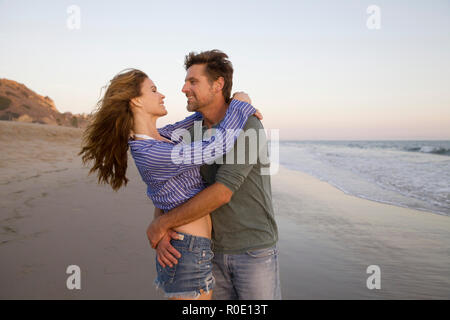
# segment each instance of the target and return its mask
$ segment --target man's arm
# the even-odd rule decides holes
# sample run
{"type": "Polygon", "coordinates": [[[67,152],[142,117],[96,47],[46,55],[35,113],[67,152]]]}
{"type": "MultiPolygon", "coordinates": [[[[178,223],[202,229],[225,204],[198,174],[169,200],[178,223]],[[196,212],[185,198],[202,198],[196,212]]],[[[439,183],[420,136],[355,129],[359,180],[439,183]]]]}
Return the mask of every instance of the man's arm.
{"type": "MultiPolygon", "coordinates": [[[[249,129],[259,130],[264,128],[261,123],[256,117],[249,117],[243,131],[237,139],[242,140],[245,144],[245,163],[239,164],[238,156],[239,152],[234,152],[234,164],[222,164],[219,169],[215,177],[215,182],[209,187],[205,189],[182,205],[172,210],[153,221],[147,232],[149,240],[153,248],[154,248],[167,231],[169,229],[174,228],[189,223],[198,219],[215,210],[230,201],[232,196],[240,187],[252,169],[254,164],[247,162],[250,158],[250,139],[245,138],[245,132],[249,129]]],[[[259,155],[259,149],[266,145],[266,141],[259,141],[259,134],[257,134],[257,149],[259,155]]],[[[240,142],[236,141],[235,148],[240,142]]]]}
{"type": "Polygon", "coordinates": [[[154,219],[155,219],[162,215],[162,210],[159,208],[155,207],[154,214],[154,219]]]}
{"type": "MultiPolygon", "coordinates": [[[[159,207],[158,209],[155,205],[154,212],[154,218],[152,222],[156,220],[156,219],[162,215],[162,211],[159,207]]],[[[149,227],[147,229],[147,235],[150,241],[150,236],[149,231],[150,233],[150,227],[152,223],[150,223],[149,227]]],[[[153,247],[152,243],[150,243],[152,247],[153,247]]]]}
{"type": "MultiPolygon", "coordinates": [[[[181,258],[181,254],[170,244],[170,239],[178,239],[178,234],[171,229],[160,241],[155,249],[156,249],[157,260],[164,269],[167,265],[171,267],[178,262],[177,259],[181,258]]],[[[155,206],[154,215],[154,220],[163,214],[162,210],[156,207],[155,206]]]]}
{"type": "Polygon", "coordinates": [[[212,212],[223,205],[229,202],[232,196],[233,192],[223,184],[218,182],[205,189],[183,204],[160,216],[155,218],[149,227],[147,234],[152,247],[155,248],[159,241],[169,229],[184,225],[194,221],[212,212]]]}

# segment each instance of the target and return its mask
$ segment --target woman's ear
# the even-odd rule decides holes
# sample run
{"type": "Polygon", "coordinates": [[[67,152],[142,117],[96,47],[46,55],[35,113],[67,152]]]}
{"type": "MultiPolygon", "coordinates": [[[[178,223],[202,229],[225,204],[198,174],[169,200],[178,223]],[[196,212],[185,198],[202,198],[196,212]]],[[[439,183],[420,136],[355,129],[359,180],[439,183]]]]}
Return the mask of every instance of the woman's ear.
{"type": "Polygon", "coordinates": [[[129,103],[130,105],[130,107],[142,107],[141,99],[138,97],[134,97],[136,98],[132,98],[129,103]]]}

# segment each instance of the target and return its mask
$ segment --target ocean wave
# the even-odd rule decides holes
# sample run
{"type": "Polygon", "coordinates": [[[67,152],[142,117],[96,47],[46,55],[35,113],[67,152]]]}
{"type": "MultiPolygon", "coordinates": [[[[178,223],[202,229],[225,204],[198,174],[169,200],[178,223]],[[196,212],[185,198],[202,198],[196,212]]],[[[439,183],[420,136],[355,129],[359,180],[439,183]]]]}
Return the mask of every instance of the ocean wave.
{"type": "Polygon", "coordinates": [[[419,147],[414,147],[406,148],[406,151],[415,152],[427,153],[443,155],[449,155],[450,157],[450,149],[442,147],[430,146],[423,146],[419,147]]]}
{"type": "Polygon", "coordinates": [[[280,165],[284,165],[290,169],[305,172],[331,184],[346,193],[375,201],[399,205],[450,216],[450,169],[450,162],[447,157],[450,156],[450,141],[387,141],[349,142],[345,141],[333,142],[293,142],[280,145],[280,165]],[[418,159],[419,152],[422,156],[418,159]]]}
{"type": "Polygon", "coordinates": [[[282,141],[281,145],[285,146],[305,148],[316,147],[325,148],[329,147],[358,149],[361,150],[377,149],[388,150],[395,150],[407,152],[416,152],[439,155],[450,156],[450,141],[433,141],[428,141],[356,141],[282,141]]]}

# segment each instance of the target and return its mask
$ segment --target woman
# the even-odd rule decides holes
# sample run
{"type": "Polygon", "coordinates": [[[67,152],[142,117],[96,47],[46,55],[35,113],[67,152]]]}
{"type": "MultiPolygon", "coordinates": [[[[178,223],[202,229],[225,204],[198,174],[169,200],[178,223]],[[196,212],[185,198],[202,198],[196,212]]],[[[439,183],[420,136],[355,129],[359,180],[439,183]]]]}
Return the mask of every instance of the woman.
{"type": "MultiPolygon", "coordinates": [[[[189,129],[195,121],[202,119],[201,113],[196,113],[177,123],[156,129],[156,120],[167,113],[163,103],[164,95],[158,92],[152,80],[142,71],[132,69],[116,75],[111,81],[89,127],[85,131],[81,153],[84,164],[93,159],[94,164],[89,173],[97,171],[99,183],[108,183],[115,190],[126,184],[127,152],[129,147],[142,178],[148,187],[147,194],[154,203],[157,213],[170,210],[180,205],[205,188],[199,170],[200,165],[209,162],[231,150],[239,132],[244,126],[249,116],[257,112],[250,104],[233,99],[224,118],[218,126],[214,135],[206,140],[185,144],[176,134],[178,129],[189,129]],[[215,155],[211,155],[211,149],[215,149],[215,155]]],[[[211,226],[211,218],[207,216],[198,220],[175,229],[179,236],[177,240],[172,240],[172,244],[182,255],[177,265],[163,267],[156,260],[157,272],[156,284],[163,289],[167,297],[174,299],[210,299],[215,280],[212,275],[211,226]]]]}

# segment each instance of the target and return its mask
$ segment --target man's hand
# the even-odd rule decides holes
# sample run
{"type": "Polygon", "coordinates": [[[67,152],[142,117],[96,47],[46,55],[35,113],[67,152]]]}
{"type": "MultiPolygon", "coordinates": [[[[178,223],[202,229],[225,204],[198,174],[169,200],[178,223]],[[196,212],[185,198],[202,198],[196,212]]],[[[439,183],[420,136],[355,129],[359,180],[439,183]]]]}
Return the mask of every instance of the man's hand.
{"type": "Polygon", "coordinates": [[[158,225],[159,218],[155,218],[150,224],[148,228],[147,229],[147,236],[149,241],[152,248],[155,249],[158,243],[163,237],[165,235],[167,231],[160,228],[159,223],[158,225]]]}
{"type": "Polygon", "coordinates": [[[178,233],[172,230],[168,230],[168,233],[165,234],[156,246],[157,260],[164,269],[167,264],[170,268],[179,261],[177,259],[181,258],[181,254],[170,244],[171,237],[173,239],[178,239],[178,233]]]}

